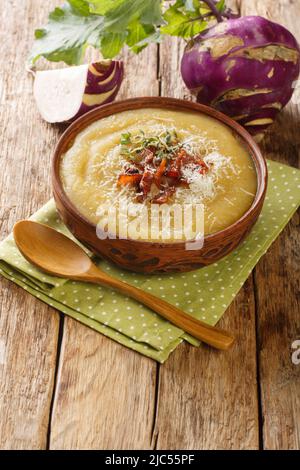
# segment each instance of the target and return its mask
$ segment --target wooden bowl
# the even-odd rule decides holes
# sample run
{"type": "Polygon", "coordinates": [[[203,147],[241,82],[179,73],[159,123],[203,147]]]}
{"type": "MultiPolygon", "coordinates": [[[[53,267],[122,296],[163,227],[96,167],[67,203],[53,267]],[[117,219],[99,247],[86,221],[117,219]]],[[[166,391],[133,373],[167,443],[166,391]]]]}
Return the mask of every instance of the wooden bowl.
{"type": "Polygon", "coordinates": [[[262,209],[267,186],[267,169],[266,162],[257,145],[247,131],[234,121],[225,115],[209,107],[191,102],[171,98],[153,97],[145,98],[136,98],[108,104],[93,110],[78,119],[67,129],[58,142],[53,159],[52,173],[53,191],[58,211],[63,221],[76,238],[96,254],[115,263],[125,269],[144,273],[189,271],[215,262],[235,249],[247,235],[255,223],[262,209]],[[110,239],[100,240],[96,234],[96,226],[84,217],[72,203],[65,193],[60,177],[60,161],[62,156],[71,146],[77,134],[92,123],[107,116],[124,111],[150,107],[177,110],[183,110],[203,113],[227,125],[242,141],[251,155],[255,165],[257,176],[257,192],[251,207],[238,221],[221,231],[205,236],[203,247],[197,250],[186,250],[186,242],[164,243],[126,239],[110,239]]]}

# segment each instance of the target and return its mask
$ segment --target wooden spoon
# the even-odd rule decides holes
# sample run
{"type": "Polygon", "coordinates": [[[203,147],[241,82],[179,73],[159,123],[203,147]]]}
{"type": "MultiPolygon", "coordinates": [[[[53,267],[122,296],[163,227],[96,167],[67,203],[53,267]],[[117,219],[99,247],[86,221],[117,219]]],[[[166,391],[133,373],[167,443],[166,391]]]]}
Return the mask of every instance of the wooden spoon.
{"type": "Polygon", "coordinates": [[[161,299],[112,277],[98,269],[81,247],[64,235],[45,225],[31,221],[24,220],[17,223],[14,227],[14,235],[15,241],[20,251],[27,260],[45,272],[61,277],[103,285],[116,289],[142,303],[194,337],[218,349],[227,350],[234,344],[234,338],[224,331],[201,322],[161,299]]]}

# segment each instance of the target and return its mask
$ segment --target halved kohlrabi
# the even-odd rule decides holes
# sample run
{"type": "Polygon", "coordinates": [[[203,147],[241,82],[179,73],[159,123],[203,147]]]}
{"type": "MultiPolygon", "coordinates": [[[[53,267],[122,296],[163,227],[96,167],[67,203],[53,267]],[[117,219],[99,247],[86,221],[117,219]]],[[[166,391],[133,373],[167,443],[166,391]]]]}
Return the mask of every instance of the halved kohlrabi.
{"type": "Polygon", "coordinates": [[[34,95],[40,114],[47,122],[56,123],[70,121],[98,106],[105,104],[114,100],[120,88],[123,77],[123,63],[119,61],[103,61],[94,63],[60,69],[41,71],[36,72],[34,87],[34,95]]]}

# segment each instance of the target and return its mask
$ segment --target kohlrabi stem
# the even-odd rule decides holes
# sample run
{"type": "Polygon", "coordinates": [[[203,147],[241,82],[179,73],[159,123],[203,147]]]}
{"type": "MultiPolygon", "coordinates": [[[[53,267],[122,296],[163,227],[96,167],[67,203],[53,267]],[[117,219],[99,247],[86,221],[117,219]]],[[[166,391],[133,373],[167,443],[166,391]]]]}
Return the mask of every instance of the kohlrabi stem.
{"type": "Polygon", "coordinates": [[[215,4],[213,0],[202,0],[210,9],[216,18],[218,22],[222,22],[223,20],[221,12],[218,9],[215,4]]]}

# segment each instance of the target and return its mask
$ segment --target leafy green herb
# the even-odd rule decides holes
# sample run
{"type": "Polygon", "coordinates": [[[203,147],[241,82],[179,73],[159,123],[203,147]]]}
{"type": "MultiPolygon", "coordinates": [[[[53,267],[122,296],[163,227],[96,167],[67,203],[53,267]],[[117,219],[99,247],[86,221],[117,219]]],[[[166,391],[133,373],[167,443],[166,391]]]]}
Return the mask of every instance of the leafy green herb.
{"type": "Polygon", "coordinates": [[[162,35],[175,35],[188,39],[200,33],[208,27],[212,21],[219,20],[222,16],[229,17],[230,13],[225,6],[225,0],[179,0],[168,2],[161,0],[66,0],[63,6],[55,8],[50,14],[47,25],[35,31],[35,41],[30,56],[30,63],[34,64],[40,56],[52,61],[63,61],[70,65],[81,63],[87,46],[92,46],[99,50],[104,58],[112,58],[118,55],[126,44],[135,54],[139,52],[150,43],[161,41],[162,35]]]}

